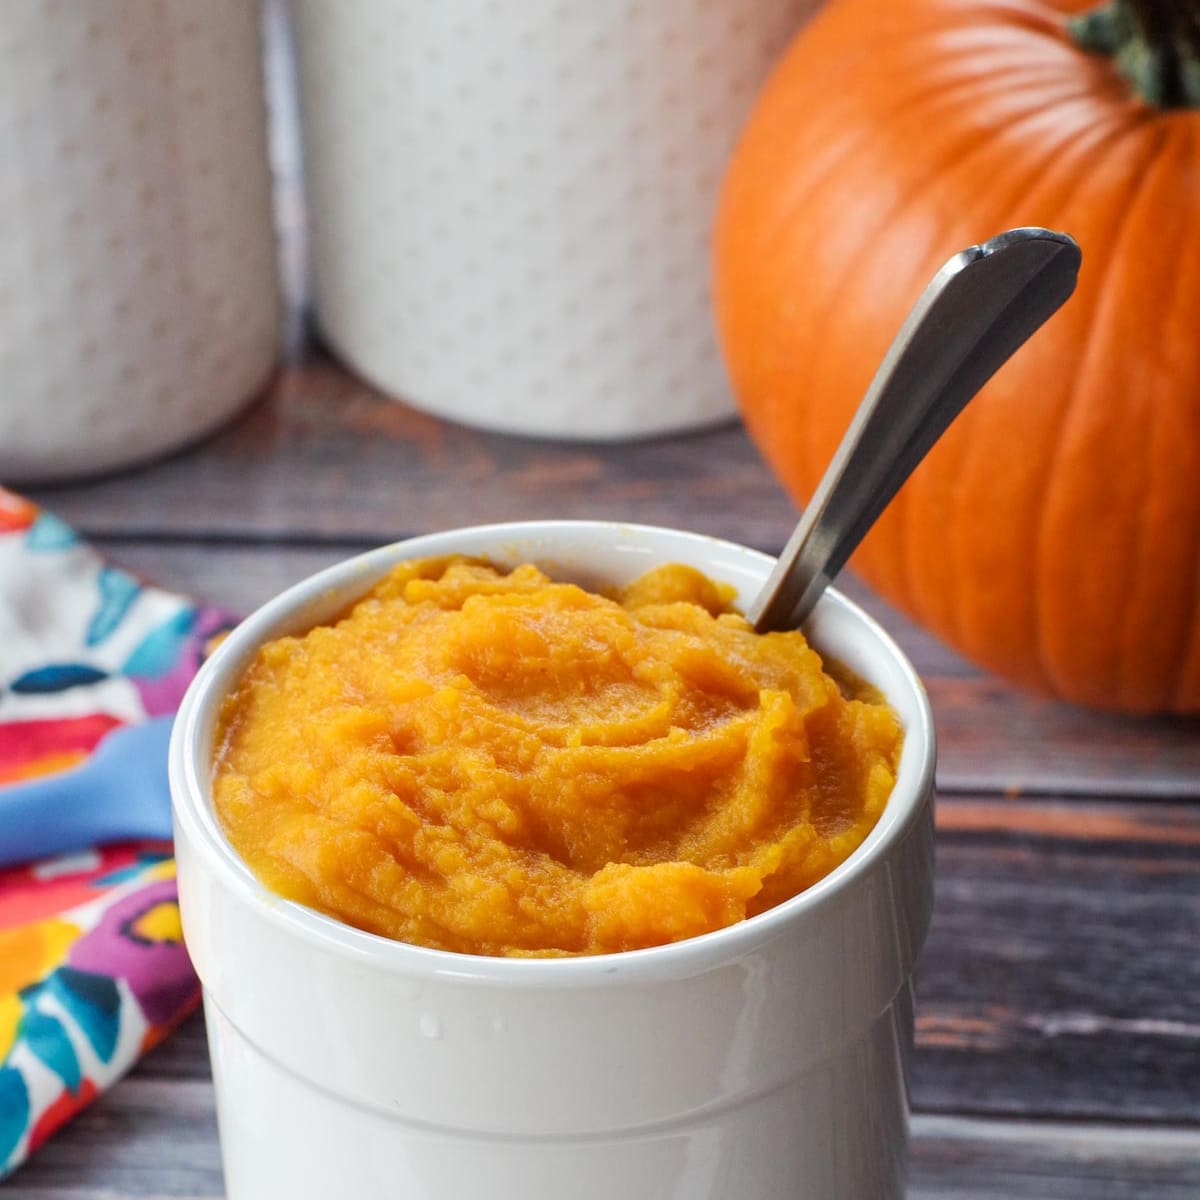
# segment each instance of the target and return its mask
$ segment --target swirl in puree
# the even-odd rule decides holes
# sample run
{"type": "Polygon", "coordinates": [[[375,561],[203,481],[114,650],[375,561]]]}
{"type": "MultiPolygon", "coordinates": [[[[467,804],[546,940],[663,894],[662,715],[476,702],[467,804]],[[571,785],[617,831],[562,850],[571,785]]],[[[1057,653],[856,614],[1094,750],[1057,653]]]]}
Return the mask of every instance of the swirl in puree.
{"type": "Polygon", "coordinates": [[[692,937],[753,916],[804,890],[847,858],[874,827],[892,789],[903,735],[897,717],[878,697],[830,674],[800,632],[758,634],[731,607],[732,590],[685,566],[664,565],[608,596],[552,580],[531,564],[505,571],[472,559],[403,562],[335,622],[264,644],[222,709],[212,785],[217,814],[232,844],[267,888],[362,929],[417,945],[484,955],[586,955],[649,947],[692,937]]]}

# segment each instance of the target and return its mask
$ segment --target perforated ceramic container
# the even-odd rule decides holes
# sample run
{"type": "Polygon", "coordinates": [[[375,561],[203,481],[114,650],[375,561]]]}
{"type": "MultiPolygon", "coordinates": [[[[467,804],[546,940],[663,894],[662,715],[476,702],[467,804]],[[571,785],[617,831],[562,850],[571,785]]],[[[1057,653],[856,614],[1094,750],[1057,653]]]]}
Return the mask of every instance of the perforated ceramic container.
{"type": "Polygon", "coordinates": [[[817,0],[376,0],[299,0],[295,5],[318,318],[327,340],[351,366],[390,394],[443,416],[488,428],[536,435],[606,439],[655,434],[718,422],[734,411],[711,325],[708,242],[722,173],[742,121],[773,62],[817,0]]]}
{"type": "Polygon", "coordinates": [[[0,8],[0,451],[0,479],[11,483],[91,474],[143,460],[196,437],[227,419],[263,384],[276,359],[279,319],[261,64],[260,12],[256,0],[6,0],[0,8]]]}
{"type": "Polygon", "coordinates": [[[214,814],[208,780],[219,707],[264,639],[307,629],[342,610],[403,558],[462,553],[509,563],[530,560],[589,586],[626,583],[660,562],[685,562],[736,586],[743,605],[766,578],[774,561],[752,550],[678,531],[594,522],[539,522],[459,530],[410,540],[348,561],[300,583],[239,625],[198,674],[176,720],[170,758],[181,910],[185,937],[204,988],[228,1200],[475,1200],[902,1200],[913,1018],[910,980],[931,914],[934,742],[928,700],[909,663],[878,626],[836,592],[826,592],[807,626],[814,645],[881,690],[900,715],[906,734],[894,791],[876,827],[849,859],[807,891],[750,920],[689,941],[632,952],[571,959],[497,959],[442,952],[388,941],[266,892],[230,847],[214,814]]]}

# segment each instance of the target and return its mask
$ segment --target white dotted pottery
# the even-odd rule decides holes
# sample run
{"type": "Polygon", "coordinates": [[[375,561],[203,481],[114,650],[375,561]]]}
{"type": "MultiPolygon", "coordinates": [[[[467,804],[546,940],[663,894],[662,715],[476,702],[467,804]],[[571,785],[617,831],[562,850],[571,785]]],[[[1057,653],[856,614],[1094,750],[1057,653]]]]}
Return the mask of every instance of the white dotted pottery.
{"type": "Polygon", "coordinates": [[[208,431],[227,419],[264,383],[277,357],[279,317],[262,83],[260,13],[256,0],[90,0],[86,5],[50,0],[5,0],[0,17],[0,286],[0,480],[17,483],[87,475],[144,460],[208,431]]]}
{"type": "Polygon", "coordinates": [[[710,231],[722,171],[758,86],[816,0],[354,0],[300,0],[294,5],[311,210],[317,317],[327,340],[351,366],[382,389],[429,411],[486,428],[544,436],[615,439],[711,425],[734,411],[713,331],[708,284],[710,231]]]}

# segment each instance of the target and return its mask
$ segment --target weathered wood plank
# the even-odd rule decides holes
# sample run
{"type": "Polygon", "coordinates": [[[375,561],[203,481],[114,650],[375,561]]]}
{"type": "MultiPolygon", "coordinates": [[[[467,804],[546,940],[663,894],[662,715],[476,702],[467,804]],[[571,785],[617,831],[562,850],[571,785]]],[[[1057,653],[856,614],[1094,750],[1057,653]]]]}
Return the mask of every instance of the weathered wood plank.
{"type": "MultiPolygon", "coordinates": [[[[983,1114],[1001,1118],[1135,1120],[1200,1125],[1200,954],[1200,809],[1193,805],[1064,800],[1017,802],[994,798],[943,798],[938,805],[938,858],[935,915],[918,983],[918,1048],[913,1097],[918,1110],[935,1114],[983,1114]]],[[[209,1077],[203,1025],[197,1016],[143,1061],[135,1076],[147,1084],[204,1083],[209,1077]]]]}
{"type": "MultiPolygon", "coordinates": [[[[978,672],[853,579],[846,580],[846,590],[891,631],[927,682],[940,738],[939,784],[943,790],[958,792],[1001,791],[1058,794],[1200,797],[1200,722],[1119,719],[1030,696],[978,672]]],[[[219,601],[239,611],[247,611],[295,581],[356,551],[353,545],[292,546],[150,541],[104,538],[99,545],[116,560],[173,588],[219,601]]]]}
{"type": "MultiPolygon", "coordinates": [[[[1200,812],[1192,805],[942,798],[938,808],[938,864],[934,921],[918,978],[917,1053],[913,1093],[915,1106],[924,1112],[1057,1119],[1146,1120],[1200,1124],[1200,954],[1200,812]]],[[[208,1074],[203,1024],[194,1019],[145,1062],[141,1072],[149,1078],[203,1080],[208,1074]]]]}
{"type": "Polygon", "coordinates": [[[918,1116],[914,1119],[910,1200],[1147,1200],[1194,1200],[1200,1192],[1200,1132],[1193,1129],[1149,1128],[1117,1128],[1106,1126],[918,1116]]]}
{"type": "MultiPolygon", "coordinates": [[[[1070,801],[1015,802],[994,798],[946,798],[939,804],[938,883],[934,922],[919,979],[912,1197],[916,1200],[1137,1200],[1150,1194],[1176,1200],[1200,1194],[1200,1028],[1193,999],[1200,991],[1200,810],[1192,806],[1070,801]]],[[[54,1139],[7,1187],[26,1200],[110,1200],[114,1197],[219,1199],[221,1179],[203,1025],[198,1016],[145,1059],[133,1074],[54,1139]]]]}
{"type": "Polygon", "coordinates": [[[794,509],[738,425],[700,434],[615,446],[571,445],[484,434],[436,420],[382,396],[315,349],[297,364],[284,368],[261,402],[226,430],[189,451],[143,469],[93,483],[37,490],[36,497],[88,534],[215,534],[284,539],[317,535],[384,542],[407,533],[492,521],[553,517],[595,517],[673,525],[684,517],[697,530],[768,548],[781,546],[794,522],[794,509]]]}
{"type": "Polygon", "coordinates": [[[115,1200],[119,1198],[184,1197],[207,1200],[224,1196],[212,1080],[165,1080],[146,1076],[140,1067],[62,1130],[3,1186],[22,1200],[115,1200]]]}
{"type": "MultiPolygon", "coordinates": [[[[1194,1200],[1200,1185],[1200,1131],[1184,1128],[1116,1128],[1105,1125],[1024,1122],[916,1115],[912,1124],[911,1200],[1143,1200],[1148,1194],[1164,1200],[1194,1200]]],[[[203,1083],[163,1083],[132,1076],[50,1142],[6,1187],[7,1193],[26,1200],[222,1200],[224,1193],[211,1086],[203,1083]]]]}
{"type": "Polygon", "coordinates": [[[1001,791],[1011,794],[1126,796],[1166,799],[1195,799],[1200,796],[1200,720],[1132,718],[1098,713],[1024,693],[990,676],[957,677],[925,674],[925,680],[933,706],[939,746],[939,789],[949,792],[1001,791]]]}
{"type": "Polygon", "coordinates": [[[918,977],[918,1044],[913,1100],[922,1111],[1199,1123],[1200,1112],[1200,954],[1200,811],[1194,806],[1065,801],[1011,803],[1002,799],[942,799],[939,804],[935,918],[918,977]]]}

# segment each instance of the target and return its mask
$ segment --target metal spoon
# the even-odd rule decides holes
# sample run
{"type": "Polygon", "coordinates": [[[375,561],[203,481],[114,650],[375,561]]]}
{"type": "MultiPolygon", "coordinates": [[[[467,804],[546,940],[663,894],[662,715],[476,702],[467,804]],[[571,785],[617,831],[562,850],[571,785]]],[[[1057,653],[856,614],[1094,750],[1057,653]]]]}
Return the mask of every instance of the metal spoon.
{"type": "Polygon", "coordinates": [[[890,500],[956,416],[1004,362],[1071,296],[1075,286],[1082,253],[1070,236],[1038,228],[1018,228],[957,253],[936,274],[918,300],[886,354],[839,447],[771,574],[746,614],[759,632],[797,628],[890,500]]]}

